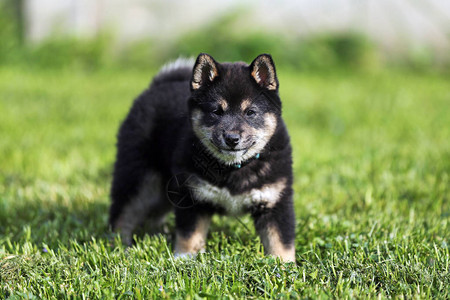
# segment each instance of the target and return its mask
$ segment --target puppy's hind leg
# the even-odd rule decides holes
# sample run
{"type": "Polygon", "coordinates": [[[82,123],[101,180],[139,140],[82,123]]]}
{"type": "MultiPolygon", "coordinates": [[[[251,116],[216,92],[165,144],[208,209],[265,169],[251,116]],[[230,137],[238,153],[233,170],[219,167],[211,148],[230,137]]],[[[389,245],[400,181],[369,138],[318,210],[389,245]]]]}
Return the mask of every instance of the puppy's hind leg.
{"type": "Polygon", "coordinates": [[[122,203],[120,209],[118,209],[117,205],[111,207],[111,217],[110,222],[114,231],[120,233],[123,243],[130,246],[132,243],[133,233],[137,226],[143,224],[147,217],[155,218],[154,222],[163,217],[168,212],[168,208],[162,196],[162,179],[160,175],[153,171],[149,171],[143,178],[136,194],[130,197],[126,203],[122,203]]]}

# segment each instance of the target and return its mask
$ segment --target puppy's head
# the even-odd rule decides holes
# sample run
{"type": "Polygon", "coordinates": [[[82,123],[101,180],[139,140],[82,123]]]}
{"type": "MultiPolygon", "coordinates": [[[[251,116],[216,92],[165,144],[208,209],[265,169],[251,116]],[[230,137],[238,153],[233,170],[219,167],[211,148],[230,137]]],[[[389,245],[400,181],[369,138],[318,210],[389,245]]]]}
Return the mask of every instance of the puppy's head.
{"type": "Polygon", "coordinates": [[[266,54],[259,55],[250,65],[243,63],[226,63],[220,64],[207,54],[199,54],[193,69],[193,73],[191,81],[191,96],[189,100],[189,106],[190,116],[194,133],[212,155],[226,164],[236,164],[246,161],[262,151],[273,135],[277,127],[281,113],[281,103],[278,93],[278,82],[274,64],[270,55],[266,54]]]}

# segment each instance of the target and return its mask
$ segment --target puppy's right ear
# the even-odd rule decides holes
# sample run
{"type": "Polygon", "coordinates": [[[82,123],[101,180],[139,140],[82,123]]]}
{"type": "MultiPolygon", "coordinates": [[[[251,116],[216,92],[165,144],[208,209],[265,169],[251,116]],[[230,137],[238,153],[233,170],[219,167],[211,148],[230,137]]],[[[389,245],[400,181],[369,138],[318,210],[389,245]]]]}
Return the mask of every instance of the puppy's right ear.
{"type": "Polygon", "coordinates": [[[218,72],[217,64],[213,57],[205,53],[201,53],[198,57],[195,64],[193,69],[193,73],[191,81],[191,86],[192,90],[196,90],[207,84],[211,82],[219,75],[218,72]]]}
{"type": "Polygon", "coordinates": [[[275,66],[273,62],[272,57],[268,54],[261,54],[251,63],[250,67],[251,71],[251,75],[254,79],[260,86],[269,90],[278,90],[278,80],[276,75],[275,66]]]}

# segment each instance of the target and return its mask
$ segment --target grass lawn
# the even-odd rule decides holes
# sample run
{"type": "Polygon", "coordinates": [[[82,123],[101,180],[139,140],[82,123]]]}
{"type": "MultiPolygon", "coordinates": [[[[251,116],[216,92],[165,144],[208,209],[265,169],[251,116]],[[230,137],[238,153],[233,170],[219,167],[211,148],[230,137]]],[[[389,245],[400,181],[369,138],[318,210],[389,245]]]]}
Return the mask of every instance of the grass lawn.
{"type": "MultiPolygon", "coordinates": [[[[364,298],[369,297],[450,298],[449,222],[450,218],[450,81],[448,77],[397,72],[385,72],[374,74],[300,74],[279,70],[285,119],[291,134],[294,149],[297,265],[284,266],[277,260],[263,256],[263,250],[249,217],[214,217],[206,252],[190,260],[174,260],[171,253],[173,238],[170,234],[157,236],[137,235],[137,245],[126,251],[116,239],[113,243],[107,227],[111,173],[115,152],[115,136],[120,122],[126,114],[134,97],[147,85],[153,73],[138,71],[114,71],[91,73],[76,71],[37,71],[8,67],[0,70],[0,298],[113,298],[126,299],[222,297],[226,298],[259,297],[311,297],[364,298]]],[[[173,230],[173,216],[167,224],[173,230]]]]}

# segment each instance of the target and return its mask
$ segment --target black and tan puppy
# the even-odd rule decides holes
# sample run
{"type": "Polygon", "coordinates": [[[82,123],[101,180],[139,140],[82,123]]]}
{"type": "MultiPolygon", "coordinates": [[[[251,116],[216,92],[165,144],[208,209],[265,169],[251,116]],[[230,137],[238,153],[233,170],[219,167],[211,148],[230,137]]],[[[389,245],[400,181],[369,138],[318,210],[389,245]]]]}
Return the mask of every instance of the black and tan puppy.
{"type": "Polygon", "coordinates": [[[281,115],[281,103],[278,92],[279,85],[274,64],[270,55],[264,54],[259,56],[249,65],[242,63],[218,63],[208,54],[200,54],[194,64],[187,61],[179,61],[164,68],[154,79],[149,89],[145,90],[135,101],[118,134],[118,149],[111,194],[110,225],[119,232],[126,243],[131,243],[133,230],[147,219],[157,224],[171,210],[175,210],[176,228],[175,255],[193,254],[203,250],[211,217],[215,213],[237,215],[245,213],[251,214],[267,254],[275,255],[288,262],[295,261],[295,221],[292,196],[292,166],[290,139],[281,115]]]}

